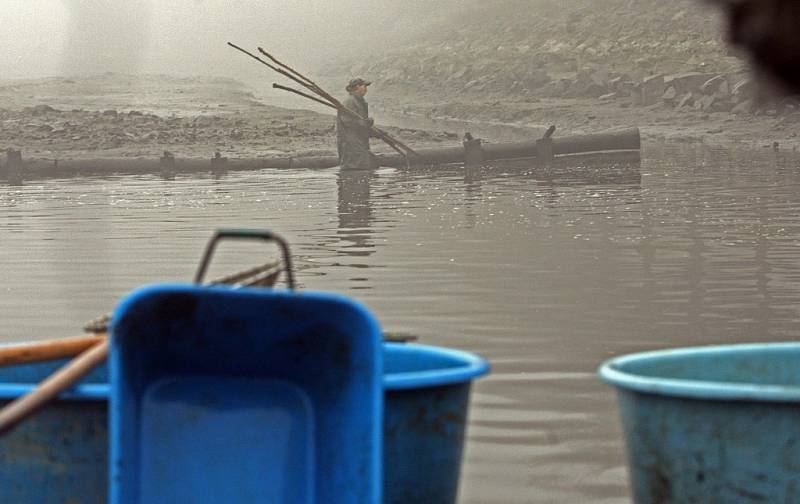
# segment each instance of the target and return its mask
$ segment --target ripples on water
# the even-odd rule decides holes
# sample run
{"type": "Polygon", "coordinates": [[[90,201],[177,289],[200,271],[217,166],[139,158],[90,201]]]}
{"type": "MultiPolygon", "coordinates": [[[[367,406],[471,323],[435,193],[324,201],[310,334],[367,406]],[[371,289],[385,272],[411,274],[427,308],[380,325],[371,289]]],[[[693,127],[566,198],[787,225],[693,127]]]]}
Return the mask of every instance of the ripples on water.
{"type": "MultiPolygon", "coordinates": [[[[417,333],[423,342],[458,347],[481,353],[493,362],[493,374],[476,385],[461,492],[463,503],[551,502],[627,502],[627,489],[613,392],[595,378],[595,369],[603,359],[626,352],[692,344],[796,339],[800,304],[800,196],[797,157],[768,150],[752,152],[654,146],[645,148],[640,181],[573,177],[560,180],[537,180],[524,170],[496,169],[475,174],[456,169],[419,172],[381,170],[369,177],[340,173],[336,170],[239,172],[220,179],[180,176],[172,182],[149,176],[33,181],[19,187],[0,186],[0,260],[2,264],[0,340],[34,339],[77,334],[84,322],[111,309],[118,298],[141,283],[191,279],[206,241],[217,227],[269,228],[284,234],[293,246],[301,288],[343,292],[362,300],[376,312],[386,329],[417,333]]],[[[221,246],[214,266],[219,275],[254,264],[272,251],[262,246],[221,246]]]]}

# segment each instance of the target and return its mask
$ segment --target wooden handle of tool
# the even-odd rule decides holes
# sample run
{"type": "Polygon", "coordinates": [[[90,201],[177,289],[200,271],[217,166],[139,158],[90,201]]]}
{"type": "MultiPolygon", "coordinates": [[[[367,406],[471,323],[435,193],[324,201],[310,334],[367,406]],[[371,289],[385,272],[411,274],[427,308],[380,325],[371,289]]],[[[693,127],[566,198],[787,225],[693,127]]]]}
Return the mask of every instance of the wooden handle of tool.
{"type": "Polygon", "coordinates": [[[96,367],[106,360],[109,350],[109,340],[105,339],[79,355],[38,385],[35,389],[28,394],[16,399],[0,410],[0,437],[10,431],[19,423],[35,413],[60,393],[73,385],[96,367]]]}
{"type": "Polygon", "coordinates": [[[56,339],[0,347],[0,366],[15,365],[73,357],[83,352],[106,339],[106,333],[56,339]]]}

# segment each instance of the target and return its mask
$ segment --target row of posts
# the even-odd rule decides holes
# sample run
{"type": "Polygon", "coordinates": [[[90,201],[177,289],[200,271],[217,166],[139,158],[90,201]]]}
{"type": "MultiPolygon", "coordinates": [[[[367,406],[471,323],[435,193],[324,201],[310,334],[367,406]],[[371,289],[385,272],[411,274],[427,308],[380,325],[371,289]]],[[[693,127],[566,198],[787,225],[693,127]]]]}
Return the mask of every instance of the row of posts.
{"type": "MultiPolygon", "coordinates": [[[[164,151],[162,156],[159,161],[160,171],[162,178],[169,179],[174,179],[176,172],[174,155],[168,151],[164,151]]],[[[215,175],[220,175],[228,172],[228,158],[221,156],[221,153],[217,151],[210,161],[211,169],[211,173],[215,175]]]]}
{"type": "MultiPolygon", "coordinates": [[[[468,131],[464,136],[462,143],[464,150],[464,163],[466,168],[476,168],[485,165],[485,157],[481,139],[473,137],[468,131]]],[[[544,134],[542,138],[536,140],[536,159],[538,164],[547,166],[554,158],[552,136],[556,129],[554,125],[551,125],[544,134]]]]}
{"type": "MultiPolygon", "coordinates": [[[[22,151],[10,148],[5,151],[5,163],[0,163],[0,181],[4,181],[10,184],[19,184],[25,179],[25,163],[23,162],[22,151]]],[[[163,178],[169,179],[174,178],[176,171],[175,157],[170,151],[165,151],[159,161],[160,173],[163,178]]],[[[210,160],[210,166],[212,174],[216,175],[225,174],[228,170],[228,158],[222,156],[220,152],[216,152],[214,156],[210,160]]],[[[54,163],[54,169],[59,168],[57,159],[54,163]]]]}

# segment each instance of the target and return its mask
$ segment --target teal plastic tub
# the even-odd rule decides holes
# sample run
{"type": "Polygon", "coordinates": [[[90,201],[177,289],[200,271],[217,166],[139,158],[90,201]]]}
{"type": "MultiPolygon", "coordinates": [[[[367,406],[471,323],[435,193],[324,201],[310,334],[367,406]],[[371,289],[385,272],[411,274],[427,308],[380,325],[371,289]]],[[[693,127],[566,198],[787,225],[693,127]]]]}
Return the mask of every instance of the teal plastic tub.
{"type": "Polygon", "coordinates": [[[768,343],[686,348],[628,355],[606,361],[599,369],[600,378],[617,388],[621,418],[625,437],[632,496],[636,503],[677,503],[800,502],[800,343],[768,343]]]}

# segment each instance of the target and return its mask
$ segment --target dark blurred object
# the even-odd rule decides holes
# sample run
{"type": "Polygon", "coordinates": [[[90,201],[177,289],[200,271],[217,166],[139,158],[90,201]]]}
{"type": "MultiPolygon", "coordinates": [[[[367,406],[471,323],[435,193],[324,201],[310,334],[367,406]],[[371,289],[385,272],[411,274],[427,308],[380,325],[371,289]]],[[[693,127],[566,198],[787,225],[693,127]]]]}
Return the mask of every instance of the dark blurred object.
{"type": "Polygon", "coordinates": [[[728,36],[731,43],[743,49],[749,53],[758,69],[775,78],[778,84],[784,87],[787,93],[800,91],[800,0],[709,0],[710,3],[722,6],[726,13],[728,21],[728,36]]]}

